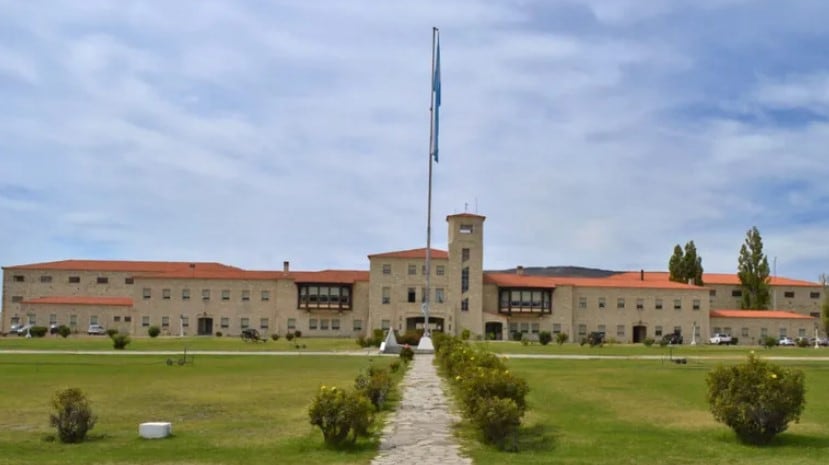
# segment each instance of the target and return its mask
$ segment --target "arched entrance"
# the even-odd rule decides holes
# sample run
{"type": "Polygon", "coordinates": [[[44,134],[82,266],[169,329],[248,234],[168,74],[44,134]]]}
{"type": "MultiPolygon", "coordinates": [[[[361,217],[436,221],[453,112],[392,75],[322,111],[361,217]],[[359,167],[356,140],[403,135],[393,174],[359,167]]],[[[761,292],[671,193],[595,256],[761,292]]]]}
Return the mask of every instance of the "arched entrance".
{"type": "Polygon", "coordinates": [[[197,328],[197,335],[213,335],[213,319],[210,317],[198,317],[197,328]]]}
{"type": "MultiPolygon", "coordinates": [[[[425,317],[411,317],[406,319],[406,331],[424,330],[425,317]]],[[[443,332],[444,324],[444,319],[439,317],[429,317],[429,326],[432,332],[433,331],[443,332]]]]}
{"type": "Polygon", "coordinates": [[[485,325],[485,336],[487,340],[502,340],[503,336],[503,323],[499,322],[486,322],[485,325]]]}
{"type": "Polygon", "coordinates": [[[644,342],[647,336],[647,327],[643,325],[634,325],[633,328],[633,343],[639,343],[644,342]]]}

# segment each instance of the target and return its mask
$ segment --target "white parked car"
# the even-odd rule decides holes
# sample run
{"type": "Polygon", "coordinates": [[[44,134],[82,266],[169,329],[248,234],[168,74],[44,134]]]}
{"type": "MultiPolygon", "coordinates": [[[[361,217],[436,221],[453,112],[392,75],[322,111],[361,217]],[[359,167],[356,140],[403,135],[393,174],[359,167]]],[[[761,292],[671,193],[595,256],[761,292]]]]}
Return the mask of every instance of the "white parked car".
{"type": "Polygon", "coordinates": [[[733,339],[730,335],[723,333],[715,333],[709,340],[709,344],[725,345],[732,344],[733,339]]]}
{"type": "Polygon", "coordinates": [[[98,324],[91,324],[88,328],[88,335],[105,335],[106,333],[106,329],[102,326],[98,324]]]}
{"type": "Polygon", "coordinates": [[[783,346],[795,346],[796,344],[794,340],[788,337],[783,337],[779,338],[778,345],[783,346]]]}

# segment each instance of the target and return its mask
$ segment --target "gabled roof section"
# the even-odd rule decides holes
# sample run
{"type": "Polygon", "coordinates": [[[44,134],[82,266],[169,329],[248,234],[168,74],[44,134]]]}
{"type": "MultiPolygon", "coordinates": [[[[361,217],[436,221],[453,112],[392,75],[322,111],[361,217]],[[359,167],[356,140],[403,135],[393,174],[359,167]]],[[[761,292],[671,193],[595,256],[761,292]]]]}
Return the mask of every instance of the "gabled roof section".
{"type": "MultiPolygon", "coordinates": [[[[368,255],[369,259],[376,258],[390,258],[413,259],[426,259],[426,248],[419,248],[417,249],[413,249],[368,255]]],[[[431,251],[431,259],[448,259],[448,252],[446,251],[432,248],[431,251]]]]}
{"type": "Polygon", "coordinates": [[[114,306],[133,307],[133,302],[131,298],[115,297],[81,296],[49,296],[25,300],[21,303],[26,304],[42,304],[65,305],[84,305],[107,306],[114,306]]]}
{"type": "MultiPolygon", "coordinates": [[[[723,273],[713,273],[703,272],[703,281],[704,285],[727,285],[740,286],[740,281],[737,274],[723,273]]],[[[821,285],[818,283],[781,277],[770,277],[770,283],[777,286],[810,287],[817,287],[821,285]]],[[[642,280],[642,271],[628,271],[609,276],[604,279],[617,280],[642,280]]],[[[668,271],[646,271],[644,274],[644,281],[669,281],[670,275],[668,271]]]]}
{"type": "Polygon", "coordinates": [[[238,269],[202,269],[195,267],[175,270],[159,273],[150,273],[140,274],[136,276],[139,279],[194,279],[217,280],[274,280],[288,278],[286,274],[280,271],[253,271],[238,269]]]}
{"type": "Polygon", "coordinates": [[[242,269],[214,262],[184,262],[150,261],[101,260],[79,260],[71,259],[67,260],[3,267],[5,269],[36,270],[94,271],[109,272],[116,271],[142,273],[140,272],[157,273],[171,272],[194,269],[206,271],[225,271],[242,269]]]}
{"type": "Polygon", "coordinates": [[[710,318],[746,318],[769,319],[791,319],[810,320],[815,318],[810,316],[787,311],[775,310],[710,310],[710,318]]]}
{"type": "Polygon", "coordinates": [[[559,286],[593,287],[614,288],[672,289],[679,290],[699,290],[704,288],[670,281],[647,281],[599,278],[589,278],[567,277],[521,275],[513,273],[484,273],[484,283],[496,284],[501,287],[528,287],[551,288],[559,286]]]}

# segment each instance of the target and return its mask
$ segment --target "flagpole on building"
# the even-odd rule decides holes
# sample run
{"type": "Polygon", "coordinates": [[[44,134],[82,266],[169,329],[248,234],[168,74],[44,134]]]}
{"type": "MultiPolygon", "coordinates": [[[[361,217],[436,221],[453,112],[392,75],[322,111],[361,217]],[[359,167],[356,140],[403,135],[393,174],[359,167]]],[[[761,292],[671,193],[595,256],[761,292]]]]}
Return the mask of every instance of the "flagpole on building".
{"type": "Polygon", "coordinates": [[[424,333],[418,344],[418,351],[429,352],[434,350],[431,340],[431,331],[429,322],[431,299],[431,239],[432,195],[432,180],[433,162],[437,161],[438,155],[437,141],[438,121],[437,116],[439,111],[440,101],[439,28],[433,27],[432,41],[430,109],[430,124],[428,158],[428,189],[425,268],[426,282],[426,290],[422,307],[424,318],[424,333]]]}

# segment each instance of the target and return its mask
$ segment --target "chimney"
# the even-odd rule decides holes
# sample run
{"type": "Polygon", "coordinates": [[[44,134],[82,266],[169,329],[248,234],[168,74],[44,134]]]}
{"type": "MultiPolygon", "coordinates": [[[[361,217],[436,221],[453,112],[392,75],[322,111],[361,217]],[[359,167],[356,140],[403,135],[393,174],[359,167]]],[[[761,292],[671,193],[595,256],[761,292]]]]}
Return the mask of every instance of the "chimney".
{"type": "Polygon", "coordinates": [[[285,273],[289,273],[290,262],[288,261],[283,261],[283,272],[285,273]]]}
{"type": "Polygon", "coordinates": [[[640,279],[641,281],[645,281],[645,273],[643,269],[640,269],[640,279]]]}
{"type": "Polygon", "coordinates": [[[520,265],[516,267],[516,274],[519,275],[524,275],[524,267],[520,265]]]}

